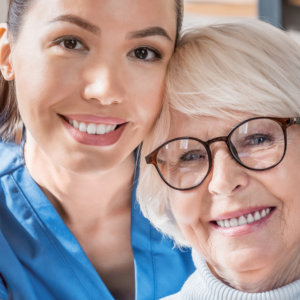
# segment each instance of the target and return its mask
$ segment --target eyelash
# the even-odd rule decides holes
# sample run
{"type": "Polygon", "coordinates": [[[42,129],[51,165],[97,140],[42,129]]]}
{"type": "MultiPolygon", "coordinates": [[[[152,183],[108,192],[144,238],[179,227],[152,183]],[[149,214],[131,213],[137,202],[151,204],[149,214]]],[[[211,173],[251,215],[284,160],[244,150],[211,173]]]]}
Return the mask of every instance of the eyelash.
{"type": "Polygon", "coordinates": [[[152,62],[157,61],[162,59],[162,54],[157,50],[151,47],[145,46],[141,46],[143,47],[139,47],[132,50],[128,53],[128,56],[134,59],[141,60],[139,61],[152,62]],[[153,58],[147,59],[137,57],[137,51],[141,51],[139,50],[143,51],[147,51],[147,55],[148,55],[150,51],[154,56],[153,58]]]}
{"type": "Polygon", "coordinates": [[[53,42],[54,45],[59,45],[63,48],[69,51],[82,51],[89,50],[85,43],[81,41],[82,40],[77,37],[73,36],[64,36],[59,38],[54,41],[53,42]],[[72,41],[76,43],[76,44],[75,48],[69,48],[65,45],[61,45],[62,43],[69,42],[67,41],[72,41]],[[82,48],[83,49],[76,49],[77,45],[80,44],[82,48]]]}

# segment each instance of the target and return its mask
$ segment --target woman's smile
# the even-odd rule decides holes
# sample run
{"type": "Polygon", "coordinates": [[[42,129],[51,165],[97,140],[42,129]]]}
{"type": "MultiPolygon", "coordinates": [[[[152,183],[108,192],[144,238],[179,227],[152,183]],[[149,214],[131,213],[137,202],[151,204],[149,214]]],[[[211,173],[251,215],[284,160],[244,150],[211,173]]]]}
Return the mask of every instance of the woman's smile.
{"type": "Polygon", "coordinates": [[[126,127],[128,123],[124,120],[113,118],[104,118],[93,116],[75,115],[70,116],[61,116],[64,125],[70,135],[79,143],[94,146],[108,146],[116,143],[120,138],[126,127]]]}
{"type": "Polygon", "coordinates": [[[265,225],[268,219],[269,219],[276,208],[274,207],[265,207],[263,208],[251,208],[230,213],[224,215],[219,217],[214,220],[210,221],[211,225],[221,233],[227,235],[234,236],[238,236],[246,234],[251,233],[265,225]],[[228,215],[235,215],[231,217],[228,215]]]}

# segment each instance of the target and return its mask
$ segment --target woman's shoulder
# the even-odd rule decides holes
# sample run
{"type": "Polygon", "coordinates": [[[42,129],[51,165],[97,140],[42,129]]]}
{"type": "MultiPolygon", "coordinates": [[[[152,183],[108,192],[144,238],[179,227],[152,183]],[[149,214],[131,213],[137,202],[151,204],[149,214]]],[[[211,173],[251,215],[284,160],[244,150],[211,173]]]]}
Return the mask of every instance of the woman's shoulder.
{"type": "Polygon", "coordinates": [[[14,171],[15,169],[24,164],[23,159],[22,151],[22,147],[21,146],[14,143],[2,142],[0,139],[0,177],[1,177],[14,171]]]}

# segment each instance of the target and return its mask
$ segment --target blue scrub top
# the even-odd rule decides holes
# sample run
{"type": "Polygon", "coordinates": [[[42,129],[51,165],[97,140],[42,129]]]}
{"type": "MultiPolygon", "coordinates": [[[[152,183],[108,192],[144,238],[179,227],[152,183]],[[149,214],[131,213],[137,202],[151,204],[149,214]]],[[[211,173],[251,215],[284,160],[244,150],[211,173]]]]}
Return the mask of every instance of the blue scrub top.
{"type": "MultiPolygon", "coordinates": [[[[102,299],[107,300],[114,299],[104,284],[78,242],[59,215],[30,175],[24,164],[22,147],[12,144],[0,143],[0,299],[29,300],[85,300],[102,299]]],[[[132,197],[132,211],[131,236],[135,270],[135,299],[142,300],[158,299],[178,291],[188,276],[194,271],[194,267],[189,250],[181,251],[174,249],[172,241],[158,233],[143,216],[136,201],[136,182],[135,180],[132,197]]]]}

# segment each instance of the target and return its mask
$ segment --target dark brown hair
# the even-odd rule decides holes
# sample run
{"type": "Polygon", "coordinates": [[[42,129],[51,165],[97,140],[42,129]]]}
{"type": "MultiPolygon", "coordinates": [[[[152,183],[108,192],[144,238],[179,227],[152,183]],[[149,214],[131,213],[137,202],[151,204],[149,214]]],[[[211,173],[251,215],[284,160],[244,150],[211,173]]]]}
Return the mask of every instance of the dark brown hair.
{"type": "MultiPolygon", "coordinates": [[[[0,71],[0,136],[3,141],[14,141],[19,143],[21,139],[22,133],[22,129],[23,125],[17,106],[17,104],[14,83],[14,80],[10,81],[5,80],[0,71]]],[[[32,0],[10,0],[9,5],[7,20],[9,30],[8,34],[10,39],[17,39],[22,22],[29,5],[32,0]]]]}
{"type": "MultiPolygon", "coordinates": [[[[15,89],[14,84],[14,80],[10,81],[5,80],[0,71],[0,138],[3,141],[12,141],[20,143],[22,136],[23,123],[18,110],[15,89]]],[[[10,0],[9,5],[7,21],[8,27],[8,34],[11,41],[16,40],[18,37],[20,29],[24,20],[24,17],[32,1],[33,0],[10,0]]],[[[176,8],[176,21],[177,25],[176,42],[182,25],[183,13],[183,0],[175,0],[176,8]]]]}

